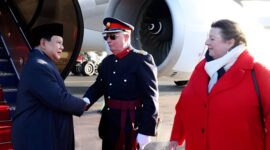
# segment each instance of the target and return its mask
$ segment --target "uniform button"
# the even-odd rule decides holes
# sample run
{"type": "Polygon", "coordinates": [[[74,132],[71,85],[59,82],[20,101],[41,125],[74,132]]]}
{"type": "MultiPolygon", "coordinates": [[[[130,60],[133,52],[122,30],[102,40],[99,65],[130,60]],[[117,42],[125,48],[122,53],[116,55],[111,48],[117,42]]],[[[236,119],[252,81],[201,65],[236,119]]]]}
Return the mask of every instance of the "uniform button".
{"type": "Polygon", "coordinates": [[[114,72],[113,70],[113,74],[116,74],[115,70],[114,72]]]}
{"type": "Polygon", "coordinates": [[[205,131],[204,127],[203,129],[202,127],[201,132],[204,133],[205,131]]]}
{"type": "Polygon", "coordinates": [[[99,80],[102,81],[102,79],[99,80]]]}
{"type": "Polygon", "coordinates": [[[107,108],[107,110],[110,110],[110,108],[107,108]]]}
{"type": "Polygon", "coordinates": [[[112,86],[112,83],[109,83],[109,86],[112,86]]]}
{"type": "Polygon", "coordinates": [[[115,60],[116,64],[118,61],[119,60],[115,60]]]}
{"type": "Polygon", "coordinates": [[[109,99],[110,99],[110,96],[106,97],[109,99]]]}
{"type": "Polygon", "coordinates": [[[124,82],[127,82],[127,79],[124,79],[124,82]]]}

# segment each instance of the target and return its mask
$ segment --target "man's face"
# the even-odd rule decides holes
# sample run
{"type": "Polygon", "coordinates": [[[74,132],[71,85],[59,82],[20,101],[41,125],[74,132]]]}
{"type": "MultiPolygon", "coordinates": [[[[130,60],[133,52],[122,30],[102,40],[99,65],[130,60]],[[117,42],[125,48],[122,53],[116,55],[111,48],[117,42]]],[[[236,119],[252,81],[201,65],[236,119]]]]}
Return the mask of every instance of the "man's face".
{"type": "Polygon", "coordinates": [[[127,48],[128,48],[129,44],[129,36],[131,36],[127,33],[121,32],[117,32],[119,33],[108,33],[103,35],[105,40],[107,41],[109,47],[113,54],[115,54],[115,55],[119,53],[127,48]]]}
{"type": "Polygon", "coordinates": [[[63,38],[60,36],[52,36],[50,41],[46,40],[47,39],[42,39],[42,45],[41,43],[42,48],[48,57],[54,61],[56,61],[60,60],[61,56],[61,54],[64,48],[63,43],[63,38]]]}

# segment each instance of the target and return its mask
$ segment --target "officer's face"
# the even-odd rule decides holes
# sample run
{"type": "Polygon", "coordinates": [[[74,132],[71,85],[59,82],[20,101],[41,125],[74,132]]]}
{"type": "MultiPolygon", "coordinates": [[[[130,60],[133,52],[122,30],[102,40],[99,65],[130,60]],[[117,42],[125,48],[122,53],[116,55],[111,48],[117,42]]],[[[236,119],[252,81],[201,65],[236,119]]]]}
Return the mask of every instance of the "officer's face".
{"type": "Polygon", "coordinates": [[[42,39],[42,45],[41,43],[42,48],[48,57],[54,61],[56,61],[60,59],[61,58],[61,54],[64,48],[63,43],[63,38],[60,36],[52,36],[50,41],[46,40],[47,39],[42,39]]]}
{"type": "Polygon", "coordinates": [[[105,35],[104,34],[104,38],[107,42],[109,47],[113,54],[115,54],[115,55],[126,49],[129,45],[129,36],[131,36],[127,33],[121,32],[117,33],[109,33],[105,35]]]}

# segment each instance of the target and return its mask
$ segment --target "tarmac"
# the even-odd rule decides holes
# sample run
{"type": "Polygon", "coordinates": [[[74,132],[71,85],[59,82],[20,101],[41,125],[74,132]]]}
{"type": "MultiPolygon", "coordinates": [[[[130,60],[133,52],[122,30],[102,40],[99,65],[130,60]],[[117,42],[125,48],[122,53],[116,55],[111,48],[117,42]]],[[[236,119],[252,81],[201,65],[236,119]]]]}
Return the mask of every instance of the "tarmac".
{"type": "MultiPolygon", "coordinates": [[[[167,145],[170,138],[171,130],[175,113],[175,105],[177,102],[181,93],[183,87],[179,87],[175,85],[173,81],[167,78],[159,78],[159,113],[161,121],[158,131],[158,135],[151,138],[152,142],[145,147],[145,150],[149,149],[150,150],[165,150],[167,145]]],[[[98,127],[101,114],[100,113],[103,103],[103,98],[99,98],[101,99],[95,103],[91,108],[80,117],[74,116],[75,144],[75,150],[101,150],[101,140],[98,135],[98,127]]],[[[75,96],[82,97],[84,93],[87,89],[95,80],[95,76],[90,77],[80,76],[68,76],[65,83],[69,91],[75,96]]],[[[179,147],[179,150],[184,148],[183,147],[179,147]]]]}

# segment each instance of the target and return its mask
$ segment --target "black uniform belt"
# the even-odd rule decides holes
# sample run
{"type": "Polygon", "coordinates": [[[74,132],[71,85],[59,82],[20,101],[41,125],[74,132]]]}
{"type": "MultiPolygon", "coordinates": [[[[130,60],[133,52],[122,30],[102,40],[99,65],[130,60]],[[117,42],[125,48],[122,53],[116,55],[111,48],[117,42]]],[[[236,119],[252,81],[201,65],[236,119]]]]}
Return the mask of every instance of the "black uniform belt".
{"type": "Polygon", "coordinates": [[[129,111],[130,118],[132,123],[136,122],[135,121],[135,111],[139,106],[140,108],[142,104],[141,100],[131,100],[133,101],[129,100],[130,101],[117,100],[111,99],[106,101],[106,106],[113,109],[117,109],[121,110],[121,129],[124,129],[125,127],[126,121],[127,111],[129,111]]]}
{"type": "Polygon", "coordinates": [[[108,99],[110,100],[106,100],[106,102],[107,106],[114,109],[127,110],[136,110],[138,106],[139,107],[140,107],[142,103],[141,100],[122,100],[108,99]]]}
{"type": "Polygon", "coordinates": [[[134,146],[136,146],[136,139],[132,138],[135,137],[135,110],[143,105],[141,100],[124,100],[126,101],[121,100],[109,99],[111,100],[106,100],[106,106],[113,109],[117,109],[121,110],[121,128],[119,140],[117,146],[120,150],[125,143],[125,129],[127,114],[129,113],[132,126],[132,129],[133,127],[130,137],[131,135],[131,143],[134,143],[134,146]]]}

